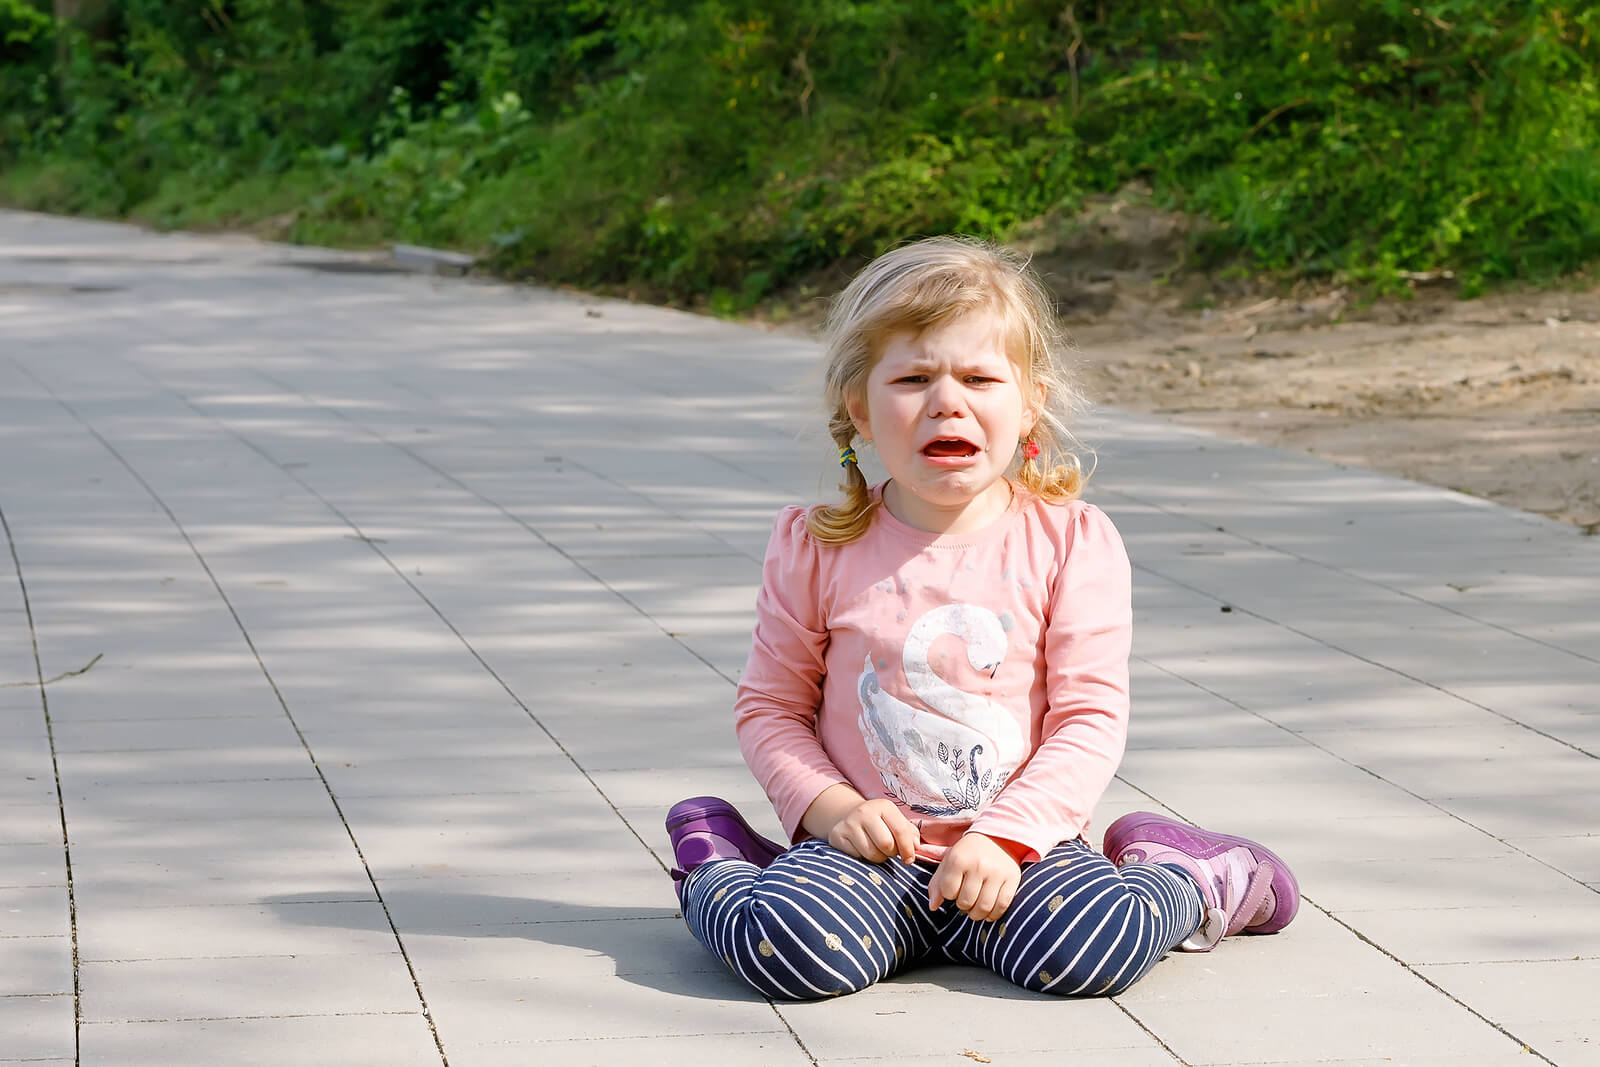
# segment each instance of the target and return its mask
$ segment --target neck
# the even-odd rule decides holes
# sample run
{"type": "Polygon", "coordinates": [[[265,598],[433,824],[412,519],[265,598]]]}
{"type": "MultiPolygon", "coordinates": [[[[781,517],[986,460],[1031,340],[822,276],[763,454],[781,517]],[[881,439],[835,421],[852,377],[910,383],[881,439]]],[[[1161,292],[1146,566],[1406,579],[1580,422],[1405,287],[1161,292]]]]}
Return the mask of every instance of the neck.
{"type": "Polygon", "coordinates": [[[984,528],[1000,518],[1009,508],[1015,494],[1008,479],[1001,478],[972,499],[955,506],[943,507],[904,491],[892,480],[886,483],[883,492],[883,505],[894,518],[917,530],[940,535],[969,533],[984,528]]]}

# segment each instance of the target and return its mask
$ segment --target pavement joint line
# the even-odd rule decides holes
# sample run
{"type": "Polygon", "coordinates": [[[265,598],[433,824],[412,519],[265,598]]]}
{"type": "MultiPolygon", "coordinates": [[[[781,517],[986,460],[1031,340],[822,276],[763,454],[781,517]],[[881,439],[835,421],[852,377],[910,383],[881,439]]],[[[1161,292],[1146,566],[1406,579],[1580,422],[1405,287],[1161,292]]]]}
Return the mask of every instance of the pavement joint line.
{"type": "MultiPolygon", "coordinates": [[[[116,459],[166,515],[206,575],[231,616],[320,779],[378,899],[407,969],[444,1067],[449,1067],[448,1059],[415,970],[374,875],[331,786],[320,767],[305,735],[238,613],[209,564],[172,509],[122,453],[71,405],[29,368],[12,358],[12,362],[43,389],[116,459]]],[[[78,988],[77,961],[76,913],[73,903],[74,985],[78,988]]],[[[81,1021],[81,997],[75,996],[75,1013],[81,1021]]],[[[64,800],[61,815],[64,838],[67,832],[64,800]]],[[[35,659],[38,664],[37,641],[35,637],[35,659]]],[[[69,854],[69,904],[71,899],[69,854]]],[[[11,531],[5,526],[8,541],[11,531]]],[[[57,775],[58,795],[60,791],[58,770],[57,775]]],[[[21,582],[20,563],[17,576],[21,582]]]]}
{"type": "Polygon", "coordinates": [[[1600,760],[1600,755],[1581,746],[1489,706],[1398,668],[1345,648],[1328,640],[1221,597],[1214,593],[1174,577],[1146,564],[1134,563],[1134,569],[1157,577],[1174,585],[1231,607],[1235,612],[1249,616],[1325,647],[1477,708],[1518,727],[1593,759],[1600,760]]]}
{"type": "Polygon", "coordinates": [[[1192,1067],[1189,1061],[1185,1060],[1175,1049],[1131,1009],[1129,1005],[1123,1003],[1118,995],[1109,997],[1113,1005],[1141,1030],[1176,1062],[1184,1067],[1192,1067]]]}
{"type": "Polygon", "coordinates": [[[49,999],[70,996],[71,994],[62,990],[61,992],[45,993],[30,993],[8,994],[0,995],[0,1000],[41,999],[49,999]]]}
{"type": "Polygon", "coordinates": [[[814,1067],[818,1067],[818,1061],[816,1056],[809,1048],[790,1022],[784,1015],[778,1002],[768,997],[763,997],[785,1030],[795,1043],[799,1050],[814,1067]]]}
{"type": "Polygon", "coordinates": [[[32,605],[14,535],[4,511],[0,507],[0,531],[4,532],[23,603],[39,691],[40,707],[44,719],[53,772],[65,870],[73,980],[74,1042],[74,1062],[81,1056],[82,1001],[77,920],[77,907],[71,857],[71,843],[67,828],[66,810],[54,733],[32,605]]]}
{"type": "MultiPolygon", "coordinates": [[[[1290,727],[1276,722],[1265,715],[1206,685],[1145,656],[1136,654],[1131,657],[1208,694],[1295,737],[1307,745],[1354,769],[1358,770],[1387,785],[1402,792],[1461,824],[1486,836],[1516,853],[1541,865],[1585,888],[1600,893],[1600,886],[1585,883],[1582,879],[1478,825],[1466,817],[1443,806],[1441,801],[1449,798],[1434,798],[1426,797],[1405,786],[1386,778],[1381,774],[1346,757],[1290,727]]],[[[1123,778],[1120,770],[1114,777],[1135,788],[1139,787],[1123,778]]],[[[1484,710],[1494,711],[1470,701],[1463,701],[1484,710]]],[[[1159,799],[1141,789],[1142,793],[1159,803],[1159,799]]],[[[1274,625],[1283,625],[1268,619],[1262,619],[1274,625]]],[[[1284,625],[1284,629],[1293,629],[1284,625]]]]}
{"type": "MultiPolygon", "coordinates": [[[[1350,580],[1372,586],[1417,603],[1453,614],[1478,624],[1590,663],[1600,664],[1600,658],[1558,645],[1489,619],[1485,619],[1443,602],[1430,599],[1345,568],[1258,539],[1140,497],[1125,490],[1111,489],[1114,494],[1172,517],[1190,522],[1208,531],[1222,533],[1253,546],[1300,562],[1310,564],[1350,580]]],[[[1554,523],[1558,528],[1567,529],[1564,523],[1554,523]]]]}

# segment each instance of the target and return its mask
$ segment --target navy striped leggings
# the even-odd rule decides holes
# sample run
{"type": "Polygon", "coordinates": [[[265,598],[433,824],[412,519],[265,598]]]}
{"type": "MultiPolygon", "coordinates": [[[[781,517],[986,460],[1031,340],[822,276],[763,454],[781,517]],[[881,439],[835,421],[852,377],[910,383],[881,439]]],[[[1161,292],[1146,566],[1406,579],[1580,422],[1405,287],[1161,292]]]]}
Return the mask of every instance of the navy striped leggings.
{"type": "Polygon", "coordinates": [[[1201,907],[1197,886],[1178,869],[1134,862],[1119,869],[1081,840],[1058,845],[1040,861],[1023,866],[1019,890],[1005,915],[996,922],[974,922],[948,901],[936,912],[926,906],[932,868],[892,858],[877,865],[858,860],[814,838],[789,849],[764,870],[742,860],[712,860],[692,872],[685,886],[684,916],[693,935],[753,988],[774,999],[816,999],[856,991],[937,953],[954,962],[983,966],[1029,990],[1068,996],[1110,995],[1127,989],[1198,927],[1201,907]]]}

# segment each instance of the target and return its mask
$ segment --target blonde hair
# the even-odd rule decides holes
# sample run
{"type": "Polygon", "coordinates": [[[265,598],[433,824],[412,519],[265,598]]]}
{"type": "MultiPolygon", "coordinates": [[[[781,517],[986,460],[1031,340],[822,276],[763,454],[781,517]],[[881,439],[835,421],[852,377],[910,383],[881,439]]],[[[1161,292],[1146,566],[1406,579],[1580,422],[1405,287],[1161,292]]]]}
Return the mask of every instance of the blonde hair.
{"type": "MultiPolygon", "coordinates": [[[[857,435],[849,405],[865,403],[867,379],[891,336],[908,331],[919,334],[977,312],[996,316],[1002,345],[1018,369],[1025,398],[1042,397],[1035,408],[1038,419],[1028,438],[1038,446],[1038,456],[1022,461],[1014,480],[1046,501],[1062,503],[1078,497],[1088,476],[1075,450],[1081,446],[1068,427],[1069,415],[1085,403],[1068,365],[1069,342],[1058,324],[1053,298],[1022,257],[1003,247],[972,238],[938,237],[907,244],[882,255],[862,270],[833,302],[825,323],[824,403],[829,412],[829,434],[840,450],[849,448],[857,435]]],[[[815,506],[807,514],[810,534],[826,544],[847,544],[865,534],[878,503],[856,463],[845,464],[844,502],[815,506]]]]}

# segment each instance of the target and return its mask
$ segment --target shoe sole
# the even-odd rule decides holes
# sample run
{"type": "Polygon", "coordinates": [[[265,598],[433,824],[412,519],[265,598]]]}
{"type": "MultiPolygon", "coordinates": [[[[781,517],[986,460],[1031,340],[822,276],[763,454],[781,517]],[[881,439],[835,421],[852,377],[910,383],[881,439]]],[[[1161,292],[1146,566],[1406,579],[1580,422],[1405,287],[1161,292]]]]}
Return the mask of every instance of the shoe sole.
{"type": "Polygon", "coordinates": [[[1193,835],[1203,836],[1207,844],[1224,843],[1216,852],[1239,846],[1247,847],[1258,864],[1265,862],[1270,863],[1273,871],[1272,886],[1277,904],[1272,916],[1265,922],[1242,931],[1248,934],[1269,934],[1277,932],[1287,926],[1297,914],[1300,897],[1298,883],[1288,866],[1277,854],[1254,840],[1189,826],[1171,818],[1151,813],[1133,813],[1119,818],[1108,827],[1104,838],[1103,851],[1109,857],[1122,849],[1112,847],[1113,840],[1152,840],[1186,851],[1182,846],[1193,843],[1193,835]],[[1179,841],[1162,834],[1160,830],[1175,830],[1183,836],[1179,841]],[[1141,833],[1141,827],[1153,825],[1160,829],[1141,833]]]}

